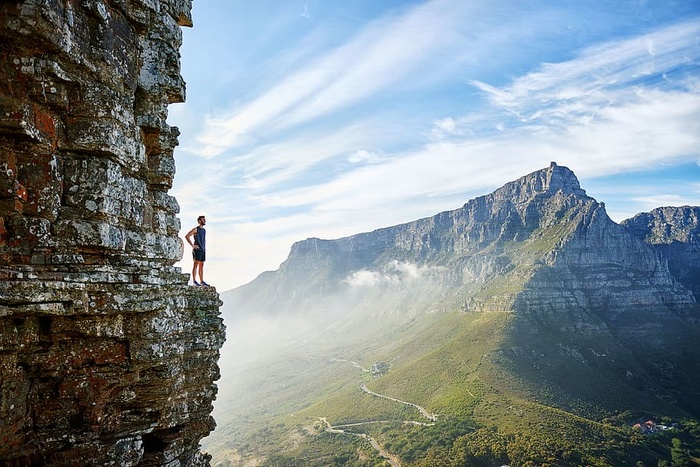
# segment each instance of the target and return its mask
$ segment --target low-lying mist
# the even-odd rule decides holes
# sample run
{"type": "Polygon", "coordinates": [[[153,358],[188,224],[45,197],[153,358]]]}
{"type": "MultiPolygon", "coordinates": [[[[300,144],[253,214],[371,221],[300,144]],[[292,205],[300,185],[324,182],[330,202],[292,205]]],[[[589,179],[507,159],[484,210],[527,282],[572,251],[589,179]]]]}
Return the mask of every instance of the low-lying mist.
{"type": "Polygon", "coordinates": [[[364,270],[349,276],[338,283],[337,294],[323,296],[316,300],[308,296],[302,308],[275,315],[266,310],[241,309],[230,293],[222,293],[222,312],[227,329],[227,340],[222,348],[219,362],[221,377],[217,384],[219,393],[215,402],[213,415],[217,422],[217,434],[204,440],[205,448],[212,437],[220,437],[223,430],[235,430],[237,426],[246,423],[246,418],[258,408],[266,413],[274,409],[270,402],[279,398],[291,399],[284,391],[294,391],[292,380],[302,372],[321,371],[320,367],[336,359],[357,359],[357,354],[350,355],[348,348],[357,353],[357,344],[363,341],[372,342],[374,333],[386,326],[398,326],[418,313],[437,308],[437,304],[425,303],[441,288],[432,269],[398,262],[380,271],[364,270]]]}

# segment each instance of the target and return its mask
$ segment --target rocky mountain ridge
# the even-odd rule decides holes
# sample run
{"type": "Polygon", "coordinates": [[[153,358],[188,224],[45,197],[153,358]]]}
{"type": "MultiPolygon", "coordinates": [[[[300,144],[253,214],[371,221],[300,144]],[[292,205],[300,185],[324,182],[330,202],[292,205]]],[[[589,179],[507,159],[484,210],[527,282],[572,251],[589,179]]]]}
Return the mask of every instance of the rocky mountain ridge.
{"type": "MultiPolygon", "coordinates": [[[[431,300],[451,300],[453,306],[459,302],[466,309],[477,311],[495,310],[546,313],[563,309],[621,310],[635,308],[683,309],[695,306],[696,298],[669,270],[669,260],[626,226],[615,223],[608,217],[603,204],[588,196],[571,170],[553,163],[547,168],[536,171],[506,185],[490,194],[473,199],[460,208],[408,223],[335,240],[308,239],[294,244],[288,258],[277,271],[265,273],[251,283],[227,293],[225,302],[232,302],[242,309],[249,305],[257,310],[275,314],[299,307],[311,309],[314,297],[351,293],[356,304],[362,302],[357,293],[362,277],[376,281],[393,274],[395,280],[386,282],[409,293],[422,283],[420,295],[431,300]],[[402,269],[412,269],[414,279],[420,276],[421,281],[409,282],[402,269]]],[[[368,287],[362,292],[373,298],[364,302],[382,302],[368,287]]],[[[687,235],[688,245],[697,245],[693,237],[687,235]]]]}
{"type": "Polygon", "coordinates": [[[700,297],[700,207],[684,206],[680,207],[662,207],[655,209],[648,213],[639,214],[630,219],[623,221],[622,225],[628,228],[635,235],[659,251],[668,262],[670,271],[683,285],[692,291],[696,298],[700,297]]]}

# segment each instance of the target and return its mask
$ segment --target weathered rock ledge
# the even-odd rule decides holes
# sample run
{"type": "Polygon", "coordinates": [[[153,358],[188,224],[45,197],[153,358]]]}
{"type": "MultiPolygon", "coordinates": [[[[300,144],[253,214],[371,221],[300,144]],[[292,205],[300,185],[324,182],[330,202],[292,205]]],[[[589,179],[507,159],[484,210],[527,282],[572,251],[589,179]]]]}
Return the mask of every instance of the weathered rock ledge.
{"type": "Polygon", "coordinates": [[[184,101],[184,82],[180,76],[179,53],[182,26],[190,26],[190,0],[27,0],[0,4],[0,286],[0,465],[209,465],[209,457],[199,451],[199,441],[215,427],[211,414],[219,371],[217,363],[225,329],[219,314],[220,298],[214,289],[187,287],[187,276],[173,265],[182,257],[178,202],[168,194],[175,171],[173,154],[179,130],[166,125],[168,103],[184,101]]]}

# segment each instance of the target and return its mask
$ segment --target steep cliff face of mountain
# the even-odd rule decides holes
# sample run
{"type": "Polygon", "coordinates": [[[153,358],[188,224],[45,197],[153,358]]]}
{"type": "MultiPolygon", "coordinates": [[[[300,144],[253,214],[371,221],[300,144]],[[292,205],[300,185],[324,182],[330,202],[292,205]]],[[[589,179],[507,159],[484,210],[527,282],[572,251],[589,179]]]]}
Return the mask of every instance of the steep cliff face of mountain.
{"type": "Polygon", "coordinates": [[[620,223],[629,229],[633,234],[651,245],[662,254],[668,262],[669,269],[679,282],[692,291],[696,298],[700,298],[700,207],[683,206],[685,207],[660,207],[648,213],[642,213],[620,223]]]}
{"type": "Polygon", "coordinates": [[[188,289],[186,275],[172,265],[182,257],[177,201],[168,194],[174,174],[173,152],[179,131],[166,124],[168,103],[184,101],[184,85],[179,68],[180,26],[190,26],[190,0],[25,1],[0,3],[0,375],[0,465],[208,465],[208,457],[199,451],[199,441],[216,426],[210,414],[216,391],[218,351],[224,341],[224,327],[217,311],[221,303],[214,289],[188,289]]]}
{"type": "MultiPolygon", "coordinates": [[[[422,299],[460,302],[465,309],[485,311],[494,310],[544,313],[559,310],[654,308],[674,309],[692,306],[696,302],[691,292],[673,277],[662,257],[645,243],[608,217],[603,204],[586,195],[572,171],[553,162],[550,167],[534,172],[508,184],[488,195],[471,200],[459,209],[409,223],[336,240],[310,239],[294,244],[289,256],[279,269],[234,292],[231,298],[243,307],[250,303],[259,310],[279,311],[313,303],[314,297],[353,292],[356,301],[363,278],[412,293],[418,286],[422,299]],[[413,275],[401,274],[410,269],[413,275]]],[[[378,302],[377,292],[368,286],[363,293],[371,294],[373,304],[378,302]]]]}
{"type": "MultiPolygon", "coordinates": [[[[559,230],[568,230],[560,240],[561,244],[547,251],[541,266],[526,285],[526,289],[518,298],[516,308],[542,311],[566,308],[575,308],[581,310],[613,310],[618,311],[647,308],[682,309],[693,305],[695,300],[691,292],[676,280],[659,254],[628,232],[625,228],[610,220],[601,205],[566,213],[559,230]]],[[[552,234],[552,230],[558,230],[556,225],[537,233],[535,240],[552,234]]]]}

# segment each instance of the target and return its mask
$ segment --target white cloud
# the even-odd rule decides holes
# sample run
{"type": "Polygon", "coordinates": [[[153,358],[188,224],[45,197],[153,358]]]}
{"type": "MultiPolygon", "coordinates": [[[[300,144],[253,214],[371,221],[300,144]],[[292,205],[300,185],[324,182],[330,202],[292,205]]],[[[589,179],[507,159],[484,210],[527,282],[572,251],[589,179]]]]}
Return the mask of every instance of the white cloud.
{"type": "MultiPolygon", "coordinates": [[[[205,128],[197,137],[199,147],[197,154],[205,158],[217,156],[229,149],[246,145],[256,141],[260,132],[269,136],[285,128],[293,127],[346,107],[379,92],[385,92],[388,87],[422,68],[424,74],[439,74],[435,67],[427,68],[424,64],[434,62],[439,54],[455,47],[455,36],[463,25],[461,21],[473,9],[468,3],[451,0],[437,0],[420,5],[400,16],[391,16],[373,21],[345,44],[310,62],[306,61],[263,94],[233,111],[227,116],[208,117],[204,123],[205,128]]],[[[436,65],[451,67],[449,61],[438,61],[436,65]]],[[[296,56],[305,56],[299,50],[291,52],[296,56]]]]}
{"type": "Polygon", "coordinates": [[[414,281],[422,280],[445,271],[445,267],[433,266],[420,266],[414,263],[394,260],[389,263],[380,271],[374,271],[365,269],[353,272],[343,281],[354,288],[373,288],[379,286],[389,286],[403,284],[409,284],[414,281]]]}
{"type": "MultiPolygon", "coordinates": [[[[544,70],[514,80],[513,84],[500,89],[487,85],[480,85],[506,113],[498,116],[491,108],[479,115],[467,115],[458,119],[448,117],[434,122],[433,135],[451,136],[449,142],[429,144],[411,151],[396,153],[372,167],[362,167],[302,188],[291,188],[263,198],[268,206],[285,206],[314,205],[319,212],[352,207],[359,210],[420,197],[472,191],[496,185],[555,160],[568,165],[584,176],[600,175],[649,166],[665,160],[676,160],[700,152],[700,97],[692,80],[666,90],[620,85],[636,79],[645,67],[640,57],[648,56],[647,45],[650,36],[656,45],[654,60],[672,67],[698,57],[700,50],[689,37],[700,30],[700,22],[694,21],[641,38],[604,45],[588,50],[570,62],[547,65],[544,70]],[[480,130],[490,123],[502,134],[485,134],[480,130]],[[517,109],[518,119],[508,122],[513,109],[517,109]],[[626,64],[629,60],[640,63],[637,67],[626,64]]],[[[269,161],[282,169],[270,181],[292,176],[341,151],[363,135],[367,127],[361,127],[356,131],[342,130],[340,134],[308,144],[293,142],[287,150],[274,146],[257,152],[253,164],[270,170],[269,161]],[[291,150],[291,146],[300,147],[299,157],[291,150]],[[329,151],[333,142],[342,142],[329,151]]]]}
{"type": "Polygon", "coordinates": [[[259,145],[250,150],[230,159],[234,161],[241,161],[245,166],[244,178],[254,186],[248,185],[257,190],[271,189],[275,185],[289,180],[299,176],[314,166],[328,160],[347,155],[348,151],[355,148],[374,144],[382,138],[380,131],[384,127],[371,121],[364,122],[360,121],[330,132],[317,131],[305,133],[290,138],[259,145]]]}
{"type": "MultiPolygon", "coordinates": [[[[540,70],[515,79],[511,85],[501,88],[477,81],[471,81],[475,86],[487,94],[494,105],[506,109],[525,120],[540,119],[545,115],[560,114],[564,116],[584,115],[587,110],[616,104],[614,90],[637,85],[642,79],[684,66],[697,66],[700,59],[700,46],[697,41],[700,34],[700,20],[694,19],[687,22],[667,27],[656,32],[626,40],[610,42],[585,49],[577,58],[565,62],[543,65],[540,70]],[[654,44],[655,53],[649,54],[649,44],[654,44]],[[570,101],[580,103],[581,107],[567,105],[570,101]],[[561,114],[565,110],[570,112],[561,114]]],[[[690,80],[676,84],[687,88],[695,87],[690,80]]]]}
{"type": "Polygon", "coordinates": [[[639,197],[634,198],[634,201],[646,206],[647,210],[651,210],[658,207],[671,206],[696,206],[700,205],[700,190],[697,190],[693,193],[688,193],[687,195],[669,194],[661,194],[639,197]]]}
{"type": "Polygon", "coordinates": [[[494,186],[546,165],[551,161],[570,166],[577,174],[585,176],[601,175],[650,166],[663,161],[678,160],[700,152],[700,95],[677,92],[649,91],[625,97],[626,104],[599,110],[594,118],[588,121],[550,127],[540,124],[518,127],[500,137],[474,138],[428,145],[411,152],[398,155],[382,164],[347,172],[330,182],[276,193],[275,199],[279,206],[314,205],[324,211],[351,207],[361,210],[419,197],[471,191],[494,186]]]}
{"type": "Polygon", "coordinates": [[[458,122],[452,117],[447,117],[433,122],[433,127],[431,131],[431,135],[434,139],[441,140],[447,137],[455,135],[463,135],[463,130],[458,127],[458,122]]]}
{"type": "Polygon", "coordinates": [[[369,163],[377,161],[380,159],[380,155],[373,151],[365,149],[359,149],[353,153],[348,157],[348,161],[354,164],[365,163],[369,163]]]}
{"type": "Polygon", "coordinates": [[[316,118],[386,89],[394,83],[419,70],[425,63],[434,61],[435,55],[453,46],[460,27],[460,20],[470,8],[464,1],[461,6],[452,1],[433,1],[418,6],[403,16],[374,22],[351,41],[327,57],[319,66],[344,70],[339,74],[310,99],[291,112],[284,124],[293,125],[316,118]]]}
{"type": "Polygon", "coordinates": [[[377,271],[361,270],[353,273],[344,280],[349,285],[354,288],[374,288],[378,286],[386,284],[387,282],[392,283],[391,278],[383,275],[377,271]]]}

